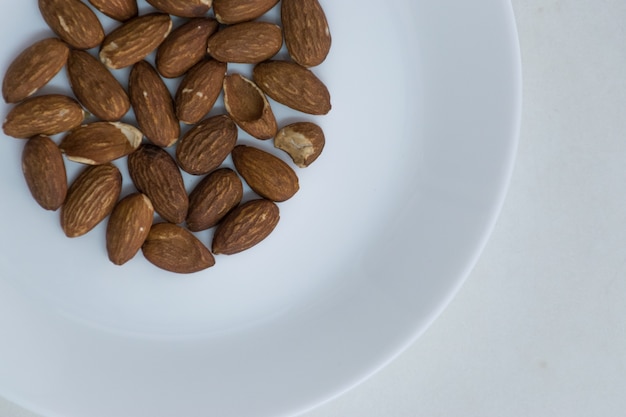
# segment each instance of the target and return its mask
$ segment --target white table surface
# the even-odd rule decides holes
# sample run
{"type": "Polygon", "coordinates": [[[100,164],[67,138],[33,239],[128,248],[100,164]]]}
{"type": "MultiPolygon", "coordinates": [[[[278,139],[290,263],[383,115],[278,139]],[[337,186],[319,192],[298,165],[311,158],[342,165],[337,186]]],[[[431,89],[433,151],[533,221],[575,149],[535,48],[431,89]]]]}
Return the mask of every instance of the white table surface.
{"type": "MultiPolygon", "coordinates": [[[[500,417],[533,416],[626,416],[626,23],[626,2],[622,0],[512,0],[518,24],[524,69],[524,112],[518,158],[507,200],[489,243],[470,277],[450,306],[426,333],[398,359],[368,381],[343,396],[308,413],[303,417],[403,417],[426,416],[500,417]]],[[[0,417],[39,417],[10,403],[0,397],[0,417]]]]}

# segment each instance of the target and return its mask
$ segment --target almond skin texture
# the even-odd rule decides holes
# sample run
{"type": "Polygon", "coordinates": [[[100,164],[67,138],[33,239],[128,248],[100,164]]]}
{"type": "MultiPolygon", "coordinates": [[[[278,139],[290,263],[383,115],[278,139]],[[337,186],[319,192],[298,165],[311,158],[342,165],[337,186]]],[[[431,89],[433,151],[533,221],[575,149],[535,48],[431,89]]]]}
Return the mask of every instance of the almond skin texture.
{"type": "Polygon", "coordinates": [[[217,31],[219,25],[216,20],[209,18],[195,18],[172,31],[166,39],[159,47],[157,51],[156,62],[156,66],[159,72],[163,77],[170,78],[175,78],[183,75],[206,56],[206,48],[209,37],[217,31]]]}
{"type": "Polygon", "coordinates": [[[245,131],[257,139],[265,140],[274,137],[278,129],[275,117],[271,108],[270,104],[262,90],[252,81],[238,74],[234,74],[225,77],[224,82],[224,101],[226,110],[236,123],[245,131]]]}
{"type": "Polygon", "coordinates": [[[118,121],[130,110],[130,99],[122,86],[103,64],[86,51],[75,50],[70,53],[68,61],[67,70],[72,91],[84,107],[97,117],[106,121],[118,121]]]}
{"type": "Polygon", "coordinates": [[[68,45],[56,38],[49,38],[37,42],[25,49],[10,65],[4,77],[2,88],[2,92],[4,100],[9,103],[17,103],[30,96],[48,83],[63,67],[66,63],[69,53],[68,45]]]}
{"type": "Polygon", "coordinates": [[[143,136],[141,132],[134,126],[118,122],[93,122],[79,127],[71,131],[64,137],[59,146],[62,151],[66,155],[69,160],[90,165],[97,165],[107,163],[127,155],[133,152],[140,146],[143,136]]]}
{"type": "Polygon", "coordinates": [[[166,221],[177,224],[183,222],[187,216],[188,206],[188,198],[181,173],[173,158],[162,148],[145,143],[128,157],[128,167],[131,178],[137,189],[148,196],[152,203],[156,212],[162,216],[166,221]]]}
{"type": "Polygon", "coordinates": [[[226,27],[227,28],[219,31],[209,38],[207,52],[215,59],[219,61],[231,63],[258,63],[266,60],[272,57],[278,53],[282,46],[283,39],[281,30],[279,26],[270,23],[262,22],[246,22],[226,27]]]}
{"type": "Polygon", "coordinates": [[[179,226],[168,223],[160,223],[153,225],[142,249],[145,258],[159,268],[172,272],[184,274],[197,272],[209,268],[215,264],[215,259],[209,250],[189,231],[179,226]]]}
{"type": "Polygon", "coordinates": [[[126,22],[112,32],[107,35],[102,43],[99,55],[101,62],[111,69],[118,69],[130,66],[142,60],[154,50],[163,42],[170,32],[172,27],[172,21],[168,14],[153,13],[134,18],[126,22]]]}
{"type": "Polygon", "coordinates": [[[154,210],[151,202],[146,195],[139,193],[134,193],[119,201],[112,212],[107,225],[106,238],[106,244],[108,256],[111,262],[117,265],[122,265],[132,259],[141,248],[149,233],[152,225],[154,210]]]}
{"type": "Polygon", "coordinates": [[[195,232],[205,230],[217,225],[222,218],[235,207],[239,204],[243,196],[243,186],[241,181],[235,172],[228,168],[223,168],[215,171],[205,177],[194,189],[189,195],[190,203],[188,216],[186,222],[188,229],[195,232]]]}
{"type": "Polygon", "coordinates": [[[84,118],[84,111],[78,102],[64,95],[53,94],[34,97],[29,98],[18,104],[8,113],[3,125],[3,130],[6,135],[18,138],[29,138],[39,134],[48,135],[52,135],[64,132],[72,129],[80,125],[84,118]]]}
{"type": "Polygon", "coordinates": [[[88,0],[92,5],[101,12],[111,18],[122,22],[130,19],[138,15],[137,0],[88,0]]]}
{"type": "Polygon", "coordinates": [[[331,47],[331,36],[327,20],[324,12],[318,0],[283,0],[281,4],[281,19],[283,27],[286,46],[290,55],[295,62],[306,67],[311,67],[319,65],[326,59],[331,47]]]}
{"type": "Polygon", "coordinates": [[[265,198],[272,201],[281,202],[290,198],[298,191],[299,187],[298,177],[293,170],[287,164],[277,157],[269,153],[254,147],[243,145],[237,145],[232,152],[233,161],[237,170],[247,183],[256,193],[265,198]]]}
{"type": "Polygon", "coordinates": [[[211,7],[211,0],[147,0],[147,2],[157,9],[161,11],[175,16],[184,17],[200,17],[206,14],[211,7]]]}
{"type": "Polygon", "coordinates": [[[122,178],[120,171],[113,164],[106,164],[87,167],[76,179],[69,188],[66,200],[61,209],[61,225],[67,237],[77,237],[85,234],[91,230],[112,212],[121,192],[122,178]]]}
{"type": "Polygon", "coordinates": [[[226,115],[219,115],[204,120],[186,133],[177,146],[176,151],[176,157],[182,169],[191,174],[196,175],[206,174],[218,168],[231,152],[236,145],[238,133],[235,123],[226,115]]]}
{"type": "Polygon", "coordinates": [[[172,146],[178,139],[180,135],[180,127],[179,122],[175,114],[174,103],[169,91],[161,78],[153,67],[145,61],[139,61],[132,69],[129,80],[129,94],[139,127],[147,138],[153,143],[162,147],[172,146]]]}
{"type": "Polygon", "coordinates": [[[175,99],[176,114],[180,121],[187,124],[194,124],[199,122],[212,109],[222,90],[223,83],[227,68],[227,64],[214,60],[211,59],[201,62],[192,68],[181,82],[177,91],[175,99]]]}
{"type": "Polygon", "coordinates": [[[213,7],[216,18],[221,24],[234,24],[254,20],[260,17],[276,5],[279,0],[213,0],[213,7]]]}
{"type": "Polygon", "coordinates": [[[270,201],[262,199],[250,201],[240,206],[234,210],[224,219],[215,232],[212,243],[212,251],[216,254],[224,254],[229,255],[241,252],[254,246],[266,238],[275,228],[279,221],[279,209],[277,205],[270,201]]]}
{"type": "Polygon", "coordinates": [[[325,136],[321,128],[316,124],[309,122],[297,122],[284,127],[279,131],[274,139],[274,146],[288,153],[296,165],[302,168],[307,167],[319,157],[325,145],[325,136]]]}
{"type": "Polygon", "coordinates": [[[89,49],[98,46],[102,41],[104,37],[104,31],[100,22],[94,12],[87,6],[79,0],[39,0],[38,2],[40,11],[44,19],[49,26],[59,37],[70,45],[77,49],[89,49]]]}
{"type": "Polygon", "coordinates": [[[22,168],[25,179],[29,189],[33,197],[41,207],[48,210],[56,211],[63,203],[67,193],[67,179],[65,167],[61,152],[58,147],[49,137],[43,136],[35,136],[27,141],[22,154],[22,168]]]}
{"type": "Polygon", "coordinates": [[[325,85],[309,70],[295,63],[286,61],[269,61],[256,65],[253,72],[255,82],[266,94],[275,100],[296,110],[313,115],[325,115],[331,110],[330,95],[325,85]]]}

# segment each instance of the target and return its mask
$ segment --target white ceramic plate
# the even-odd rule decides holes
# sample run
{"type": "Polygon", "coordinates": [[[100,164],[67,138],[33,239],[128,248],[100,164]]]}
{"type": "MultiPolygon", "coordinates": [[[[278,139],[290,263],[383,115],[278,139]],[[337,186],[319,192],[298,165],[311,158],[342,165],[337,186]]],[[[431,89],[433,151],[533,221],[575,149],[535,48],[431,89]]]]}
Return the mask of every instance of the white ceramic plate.
{"type": "MultiPolygon", "coordinates": [[[[141,255],[121,268],[108,262],[104,246],[105,223],[82,238],[66,239],[58,225],[58,213],[44,212],[30,197],[19,167],[23,141],[4,137],[0,142],[0,216],[3,220],[0,255],[0,395],[47,417],[174,416],[290,416],[311,408],[347,390],[380,369],[420,335],[446,305],[473,266],[489,234],[503,200],[515,153],[521,103],[520,61],[512,9],[507,0],[395,0],[387,1],[323,1],[333,33],[333,50],[326,63],[315,70],[333,93],[333,110],[329,116],[316,119],[326,130],[327,146],[317,163],[299,172],[302,190],[291,200],[281,204],[281,222],[273,235],[252,250],[232,257],[218,256],[216,267],[191,276],[176,276],[153,267],[141,255]]],[[[2,72],[22,48],[49,35],[33,1],[13,3],[0,17],[0,65],[2,72]]],[[[65,91],[65,73],[40,93],[65,91]]],[[[276,106],[282,125],[293,116],[280,106],[276,106]]],[[[78,168],[71,164],[68,176],[75,177],[78,168]]],[[[208,244],[210,232],[197,235],[208,244]]],[[[197,180],[186,177],[189,188],[197,180]]]]}

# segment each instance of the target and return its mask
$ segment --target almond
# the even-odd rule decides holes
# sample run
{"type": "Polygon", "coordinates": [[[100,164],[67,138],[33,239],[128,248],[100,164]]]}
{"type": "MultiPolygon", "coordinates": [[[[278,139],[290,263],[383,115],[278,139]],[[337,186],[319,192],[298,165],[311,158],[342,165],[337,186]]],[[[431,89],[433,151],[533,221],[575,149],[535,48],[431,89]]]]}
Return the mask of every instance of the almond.
{"type": "Polygon", "coordinates": [[[35,136],[27,141],[22,154],[22,168],[25,179],[29,189],[33,197],[41,207],[48,210],[56,211],[63,203],[67,193],[67,179],[65,167],[61,152],[58,147],[49,137],[43,136],[35,136]]]}
{"type": "Polygon", "coordinates": [[[280,27],[274,24],[263,22],[246,22],[226,27],[225,29],[219,31],[209,38],[207,52],[215,59],[219,61],[233,63],[258,63],[266,60],[272,57],[278,53],[282,46],[283,39],[280,27]]]}
{"type": "Polygon", "coordinates": [[[313,115],[325,115],[331,110],[330,95],[327,88],[312,71],[293,62],[283,61],[269,61],[257,65],[254,69],[254,80],[265,93],[273,99],[296,110],[313,115]]]}
{"type": "Polygon", "coordinates": [[[126,197],[117,203],[111,214],[107,225],[106,238],[106,245],[108,256],[111,262],[117,265],[122,265],[132,259],[141,248],[149,233],[152,225],[154,212],[152,204],[150,200],[146,195],[139,193],[135,193],[126,197]]]}
{"type": "Polygon", "coordinates": [[[175,16],[184,17],[199,17],[205,15],[211,7],[211,0],[147,0],[147,2],[157,9],[164,12],[175,16]]]}
{"type": "Polygon", "coordinates": [[[139,127],[150,141],[159,146],[166,147],[173,145],[178,140],[180,133],[180,124],[175,114],[174,103],[169,91],[161,78],[153,67],[145,61],[137,62],[131,71],[129,81],[129,95],[139,127]]]}
{"type": "Polygon", "coordinates": [[[53,135],[70,130],[80,125],[84,118],[84,111],[78,102],[64,95],[53,94],[34,97],[29,98],[18,104],[9,112],[3,124],[3,130],[6,135],[18,138],[29,138],[38,134],[49,135],[53,135]]]}
{"type": "Polygon", "coordinates": [[[112,32],[107,35],[102,43],[99,54],[100,60],[108,67],[112,69],[118,69],[130,66],[142,60],[161,44],[169,34],[172,27],[172,21],[168,14],[154,13],[134,18],[124,23],[112,32]]]}
{"type": "Polygon", "coordinates": [[[172,223],[181,223],[186,219],[188,208],[188,198],[181,173],[173,158],[162,148],[145,143],[128,157],[128,169],[132,180],[138,190],[150,198],[156,212],[166,220],[172,223]]]}
{"type": "Polygon", "coordinates": [[[262,197],[273,201],[280,202],[284,201],[292,197],[299,190],[299,183],[297,175],[287,164],[277,157],[260,149],[254,147],[243,145],[237,145],[232,152],[233,161],[237,170],[251,188],[262,197]]]}
{"type": "Polygon", "coordinates": [[[218,168],[231,152],[236,145],[238,133],[235,123],[227,115],[219,115],[204,120],[189,130],[181,140],[176,149],[176,157],[182,169],[191,174],[196,175],[206,174],[218,168]]]}
{"type": "Polygon", "coordinates": [[[322,129],[316,124],[309,122],[297,122],[284,127],[279,131],[274,139],[274,146],[288,153],[296,165],[302,168],[307,167],[319,157],[325,145],[325,136],[322,129]]]}
{"type": "Polygon", "coordinates": [[[217,20],[223,24],[234,24],[254,20],[260,17],[276,5],[279,0],[213,0],[213,9],[217,20]]]}
{"type": "Polygon", "coordinates": [[[224,254],[229,255],[241,252],[256,245],[266,238],[275,228],[279,221],[279,209],[277,205],[269,200],[257,199],[248,202],[240,206],[231,212],[222,222],[218,227],[215,232],[212,243],[212,251],[216,254],[224,254]]]}
{"type": "Polygon", "coordinates": [[[141,143],[143,137],[142,132],[133,126],[124,123],[116,122],[105,122],[104,121],[91,123],[78,127],[67,134],[62,140],[59,146],[61,150],[65,153],[69,160],[90,165],[97,165],[107,163],[127,155],[135,151],[141,143]]]}
{"type": "Polygon", "coordinates": [[[125,90],[118,81],[100,61],[85,51],[75,50],[70,53],[67,68],[68,76],[72,90],[78,99],[92,114],[105,121],[116,121],[121,119],[128,111],[130,107],[130,100],[125,90]]]}
{"type": "Polygon", "coordinates": [[[10,64],[4,77],[2,88],[2,93],[5,101],[9,103],[16,103],[32,95],[45,85],[62,69],[66,62],[68,57],[69,51],[67,44],[55,38],[49,38],[37,42],[27,48],[10,64]]]}
{"type": "Polygon", "coordinates": [[[120,172],[112,163],[103,165],[90,166],[83,170],[69,188],[66,200],[61,209],[61,225],[67,237],[77,237],[85,234],[91,230],[111,213],[120,195],[122,183],[122,177],[120,172]]]}
{"type": "Polygon", "coordinates": [[[238,74],[234,74],[225,77],[224,82],[224,101],[226,110],[236,123],[245,131],[257,139],[265,140],[274,137],[277,131],[277,125],[276,120],[270,105],[265,95],[254,82],[238,74]]]}
{"type": "Polygon", "coordinates": [[[160,223],[153,225],[142,249],[145,258],[159,268],[172,272],[179,273],[194,273],[209,268],[215,264],[215,259],[209,250],[189,231],[179,226],[168,223],[160,223]]]}
{"type": "Polygon", "coordinates": [[[104,37],[104,31],[102,25],[93,11],[87,6],[79,0],[39,0],[38,2],[40,11],[44,19],[51,29],[63,40],[75,48],[80,49],[89,49],[98,46],[102,41],[104,37]]]}
{"type": "Polygon", "coordinates": [[[194,189],[189,196],[189,210],[186,222],[188,229],[195,232],[208,229],[216,225],[231,210],[239,204],[243,196],[243,186],[241,181],[235,172],[228,168],[223,168],[215,171],[205,177],[194,189]]]}
{"type": "Polygon", "coordinates": [[[226,73],[227,64],[214,60],[210,59],[199,63],[190,70],[180,84],[176,94],[175,100],[176,114],[180,121],[187,124],[194,124],[200,121],[211,110],[218,98],[222,90],[223,81],[226,73]]]}
{"type": "Polygon", "coordinates": [[[163,43],[158,48],[156,58],[156,67],[161,75],[167,78],[175,78],[183,75],[190,69],[205,57],[208,38],[217,31],[219,25],[216,20],[207,17],[191,19],[186,23],[172,31],[163,43]]]}
{"type": "Polygon", "coordinates": [[[283,0],[281,6],[281,19],[284,33],[285,41],[289,54],[295,62],[306,67],[311,67],[319,65],[326,59],[331,47],[331,36],[327,20],[324,12],[318,0],[283,0]]]}
{"type": "Polygon", "coordinates": [[[137,16],[138,14],[137,0],[88,0],[94,7],[107,16],[118,21],[125,21],[137,16]]]}

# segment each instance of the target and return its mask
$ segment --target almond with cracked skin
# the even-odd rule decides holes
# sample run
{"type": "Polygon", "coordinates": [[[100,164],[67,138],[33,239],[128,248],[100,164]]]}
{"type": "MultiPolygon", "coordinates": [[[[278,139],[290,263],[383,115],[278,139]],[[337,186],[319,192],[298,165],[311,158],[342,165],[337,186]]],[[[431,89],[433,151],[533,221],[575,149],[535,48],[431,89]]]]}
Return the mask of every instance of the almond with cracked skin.
{"type": "Polygon", "coordinates": [[[281,19],[284,33],[285,41],[289,54],[295,62],[306,67],[311,67],[319,65],[326,59],[331,47],[331,36],[326,16],[318,0],[283,0],[281,4],[281,19]]]}
{"type": "Polygon", "coordinates": [[[215,232],[212,243],[212,251],[216,254],[224,254],[229,255],[241,252],[256,245],[266,238],[275,228],[279,221],[279,209],[277,205],[271,201],[263,199],[256,199],[248,202],[240,206],[227,215],[220,224],[215,232]]]}
{"type": "Polygon", "coordinates": [[[228,168],[221,168],[206,176],[194,189],[189,196],[189,210],[186,222],[188,229],[195,232],[208,229],[218,224],[222,218],[228,214],[231,210],[239,204],[243,196],[243,185],[237,174],[232,170],[228,168]]]}
{"type": "Polygon", "coordinates": [[[187,124],[194,124],[199,122],[212,109],[222,90],[223,82],[227,68],[226,64],[212,59],[208,59],[200,62],[193,67],[182,80],[176,93],[175,100],[176,114],[180,121],[187,124]]]}
{"type": "Polygon", "coordinates": [[[204,120],[195,126],[185,134],[176,148],[176,157],[181,168],[192,175],[201,175],[206,174],[218,168],[231,152],[235,146],[237,141],[238,131],[234,122],[226,115],[219,115],[204,120]]]}
{"type": "Polygon", "coordinates": [[[150,198],[156,212],[162,216],[166,221],[177,224],[183,222],[187,216],[188,206],[188,198],[181,173],[176,163],[167,151],[155,145],[145,144],[128,156],[128,168],[130,176],[136,188],[150,198]]]}
{"type": "Polygon", "coordinates": [[[99,56],[101,62],[111,69],[118,69],[130,66],[142,60],[158,47],[165,39],[171,31],[172,25],[172,21],[169,15],[160,13],[146,14],[148,15],[139,16],[127,21],[106,36],[101,45],[99,56]]]}
{"type": "Polygon", "coordinates": [[[302,168],[307,167],[317,159],[323,150],[325,143],[325,136],[322,129],[316,124],[309,122],[297,122],[284,127],[279,130],[274,140],[274,146],[286,152],[292,159],[296,165],[302,168]]]}
{"type": "Polygon", "coordinates": [[[107,225],[106,238],[106,243],[107,253],[110,261],[117,265],[122,265],[132,259],[141,248],[149,233],[152,225],[154,210],[151,201],[145,194],[137,193],[133,193],[118,202],[112,212],[107,225]]]}
{"type": "Polygon", "coordinates": [[[118,121],[130,110],[130,100],[124,88],[108,69],[97,59],[87,52],[75,50],[70,53],[67,66],[67,70],[71,88],[75,95],[87,110],[100,119],[107,121],[118,121]]]}
{"type": "Polygon", "coordinates": [[[263,22],[247,22],[229,26],[219,31],[209,38],[207,52],[215,59],[219,61],[231,63],[258,63],[266,60],[272,57],[278,53],[282,46],[283,39],[280,27],[274,24],[263,22]]]}
{"type": "Polygon", "coordinates": [[[69,160],[80,163],[91,165],[97,165],[107,163],[127,155],[133,152],[140,146],[143,136],[142,132],[135,127],[131,125],[119,122],[110,122],[100,121],[83,125],[69,132],[62,140],[59,146],[62,152],[66,155],[69,160]]]}
{"type": "Polygon", "coordinates": [[[122,22],[130,19],[138,15],[138,8],[136,0],[88,0],[94,7],[107,16],[111,18],[122,22]]]}
{"type": "Polygon", "coordinates": [[[79,0],[39,0],[38,2],[40,11],[44,19],[50,28],[62,39],[70,45],[78,49],[89,49],[98,46],[102,41],[104,37],[104,31],[102,25],[93,11],[86,5],[79,0]]]}
{"type": "Polygon", "coordinates": [[[180,125],[175,113],[174,102],[167,87],[155,69],[147,61],[140,61],[134,65],[131,71],[129,81],[129,95],[139,127],[147,138],[153,143],[162,147],[169,147],[177,141],[180,135],[180,125]]]}
{"type": "Polygon", "coordinates": [[[215,264],[215,260],[209,249],[189,231],[179,226],[169,223],[158,223],[153,225],[147,238],[142,247],[143,255],[149,262],[162,269],[172,272],[184,274],[197,272],[209,268],[215,264]]]}
{"type": "Polygon", "coordinates": [[[254,80],[265,93],[273,99],[296,110],[313,115],[326,115],[331,109],[330,94],[327,88],[319,78],[310,70],[296,63],[287,61],[268,61],[254,66],[254,80]]]}
{"type": "Polygon", "coordinates": [[[213,0],[213,9],[217,20],[223,24],[234,24],[254,20],[260,17],[275,6],[279,0],[213,0]]]}
{"type": "Polygon", "coordinates": [[[257,139],[266,140],[274,137],[278,129],[276,120],[270,104],[262,90],[252,81],[238,74],[225,76],[224,83],[224,102],[227,112],[242,129],[257,139]]]}
{"type": "Polygon", "coordinates": [[[180,17],[200,17],[205,15],[210,9],[212,4],[212,0],[147,0],[147,2],[157,9],[169,14],[180,17]]]}
{"type": "Polygon", "coordinates": [[[61,152],[57,145],[48,136],[35,136],[27,141],[22,154],[22,168],[25,180],[32,195],[39,205],[45,209],[55,211],[63,204],[67,193],[67,178],[65,166],[61,152]]]}
{"type": "Polygon", "coordinates": [[[192,19],[172,31],[166,39],[157,49],[156,62],[156,67],[162,76],[168,78],[175,78],[183,75],[206,56],[206,50],[208,38],[217,31],[219,24],[215,19],[206,17],[192,19]]]}
{"type": "Polygon", "coordinates": [[[32,95],[49,82],[63,67],[66,64],[69,53],[69,48],[67,44],[56,38],[47,38],[34,43],[17,56],[8,68],[3,80],[2,91],[4,100],[9,103],[17,103],[32,95]]]}
{"type": "Polygon", "coordinates": [[[248,185],[260,196],[273,201],[280,202],[284,201],[292,197],[299,190],[299,183],[298,178],[292,168],[279,158],[269,153],[255,147],[243,145],[239,145],[234,148],[232,155],[233,161],[238,173],[242,176],[248,185]]]}
{"type": "Polygon", "coordinates": [[[80,125],[84,119],[84,112],[80,104],[71,98],[63,95],[54,94],[32,97],[25,100],[16,105],[8,114],[3,124],[3,130],[6,135],[18,138],[29,138],[33,136],[41,134],[46,135],[52,135],[64,132],[72,129],[80,125]]]}
{"type": "Polygon", "coordinates": [[[67,237],[77,237],[85,234],[95,227],[111,213],[120,195],[122,183],[122,177],[120,171],[111,163],[102,165],[90,166],[83,170],[69,188],[66,200],[61,209],[61,225],[67,237]]]}

